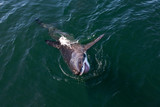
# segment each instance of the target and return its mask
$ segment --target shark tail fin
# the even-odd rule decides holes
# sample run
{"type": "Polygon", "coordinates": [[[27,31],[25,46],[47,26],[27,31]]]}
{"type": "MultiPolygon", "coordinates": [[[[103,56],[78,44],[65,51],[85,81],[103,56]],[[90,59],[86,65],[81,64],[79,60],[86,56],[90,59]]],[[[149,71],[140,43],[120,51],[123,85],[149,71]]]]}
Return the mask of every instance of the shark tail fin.
{"type": "Polygon", "coordinates": [[[35,21],[35,22],[44,28],[48,29],[49,31],[51,30],[55,30],[57,29],[52,26],[48,24],[43,23],[43,21],[41,21],[38,17],[35,21]]]}
{"type": "Polygon", "coordinates": [[[38,24],[41,25],[43,22],[38,18],[34,21],[38,24]]]}
{"type": "Polygon", "coordinates": [[[105,35],[103,34],[98,37],[98,38],[91,42],[85,45],[84,46],[85,51],[86,51],[91,47],[97,42],[105,35]]]}
{"type": "Polygon", "coordinates": [[[34,21],[42,27],[48,29],[50,35],[53,39],[58,40],[60,38],[55,34],[59,32],[60,31],[53,26],[52,25],[43,23],[40,19],[39,19],[38,18],[34,21]]]}

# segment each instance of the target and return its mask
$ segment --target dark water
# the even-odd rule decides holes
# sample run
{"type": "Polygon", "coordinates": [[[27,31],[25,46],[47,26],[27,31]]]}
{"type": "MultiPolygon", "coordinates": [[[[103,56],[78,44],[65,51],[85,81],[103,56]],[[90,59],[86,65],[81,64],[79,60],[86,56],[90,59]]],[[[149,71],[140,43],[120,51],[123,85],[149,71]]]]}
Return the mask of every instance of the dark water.
{"type": "Polygon", "coordinates": [[[109,0],[38,0],[0,0],[0,106],[3,107],[70,107],[151,107],[160,107],[160,1],[158,0],[109,0]],[[39,18],[45,22],[53,25],[62,30],[71,34],[82,43],[87,43],[99,36],[101,34],[105,33],[105,37],[87,52],[91,68],[90,73],[81,77],[77,77],[71,74],[63,60],[58,50],[48,46],[43,41],[50,38],[47,31],[34,23],[35,18],[39,18]]]}

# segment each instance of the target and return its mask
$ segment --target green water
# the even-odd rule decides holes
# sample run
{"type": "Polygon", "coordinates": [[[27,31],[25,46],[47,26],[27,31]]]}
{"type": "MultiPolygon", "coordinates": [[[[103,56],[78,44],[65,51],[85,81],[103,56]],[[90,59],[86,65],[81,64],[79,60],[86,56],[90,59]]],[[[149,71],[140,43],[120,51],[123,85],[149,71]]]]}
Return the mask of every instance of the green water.
{"type": "Polygon", "coordinates": [[[160,107],[160,0],[135,0],[131,1],[123,0],[38,0],[0,0],[0,107],[160,107]],[[62,58],[59,51],[45,44],[44,40],[50,40],[47,30],[42,28],[33,21],[37,18],[39,18],[45,22],[55,26],[60,29],[72,35],[82,43],[87,43],[104,33],[105,37],[87,52],[91,68],[89,73],[80,77],[74,76],[69,70],[62,58]]]}

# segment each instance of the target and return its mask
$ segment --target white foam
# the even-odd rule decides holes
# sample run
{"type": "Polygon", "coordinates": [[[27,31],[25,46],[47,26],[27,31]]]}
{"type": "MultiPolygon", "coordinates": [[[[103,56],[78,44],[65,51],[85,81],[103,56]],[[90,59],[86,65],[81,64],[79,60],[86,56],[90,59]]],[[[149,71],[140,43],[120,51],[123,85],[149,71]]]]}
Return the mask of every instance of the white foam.
{"type": "Polygon", "coordinates": [[[62,36],[62,38],[61,36],[59,40],[61,44],[61,45],[65,45],[71,47],[71,41],[66,38],[67,37],[62,36]]]}
{"type": "Polygon", "coordinates": [[[78,39],[77,41],[71,41],[65,37],[63,36],[62,35],[59,39],[59,40],[61,44],[61,45],[65,45],[71,48],[71,44],[73,44],[78,43],[78,39]]]}

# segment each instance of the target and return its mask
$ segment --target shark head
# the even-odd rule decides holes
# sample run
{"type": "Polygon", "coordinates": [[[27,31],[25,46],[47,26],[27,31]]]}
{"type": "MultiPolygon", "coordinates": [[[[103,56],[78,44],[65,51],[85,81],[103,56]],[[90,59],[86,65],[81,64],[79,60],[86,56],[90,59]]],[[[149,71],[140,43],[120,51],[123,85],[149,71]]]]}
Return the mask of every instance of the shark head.
{"type": "Polygon", "coordinates": [[[90,70],[90,66],[87,58],[86,52],[82,53],[73,52],[71,56],[71,60],[70,61],[69,66],[73,73],[77,75],[81,75],[88,72],[90,70]]]}
{"type": "Polygon", "coordinates": [[[93,41],[85,45],[83,45],[83,49],[79,49],[84,51],[80,51],[76,52],[76,51],[72,53],[70,63],[70,68],[74,74],[78,75],[82,75],[83,73],[87,73],[90,69],[90,65],[89,65],[86,53],[86,51],[90,48],[104,36],[104,34],[101,35],[93,41]]]}

